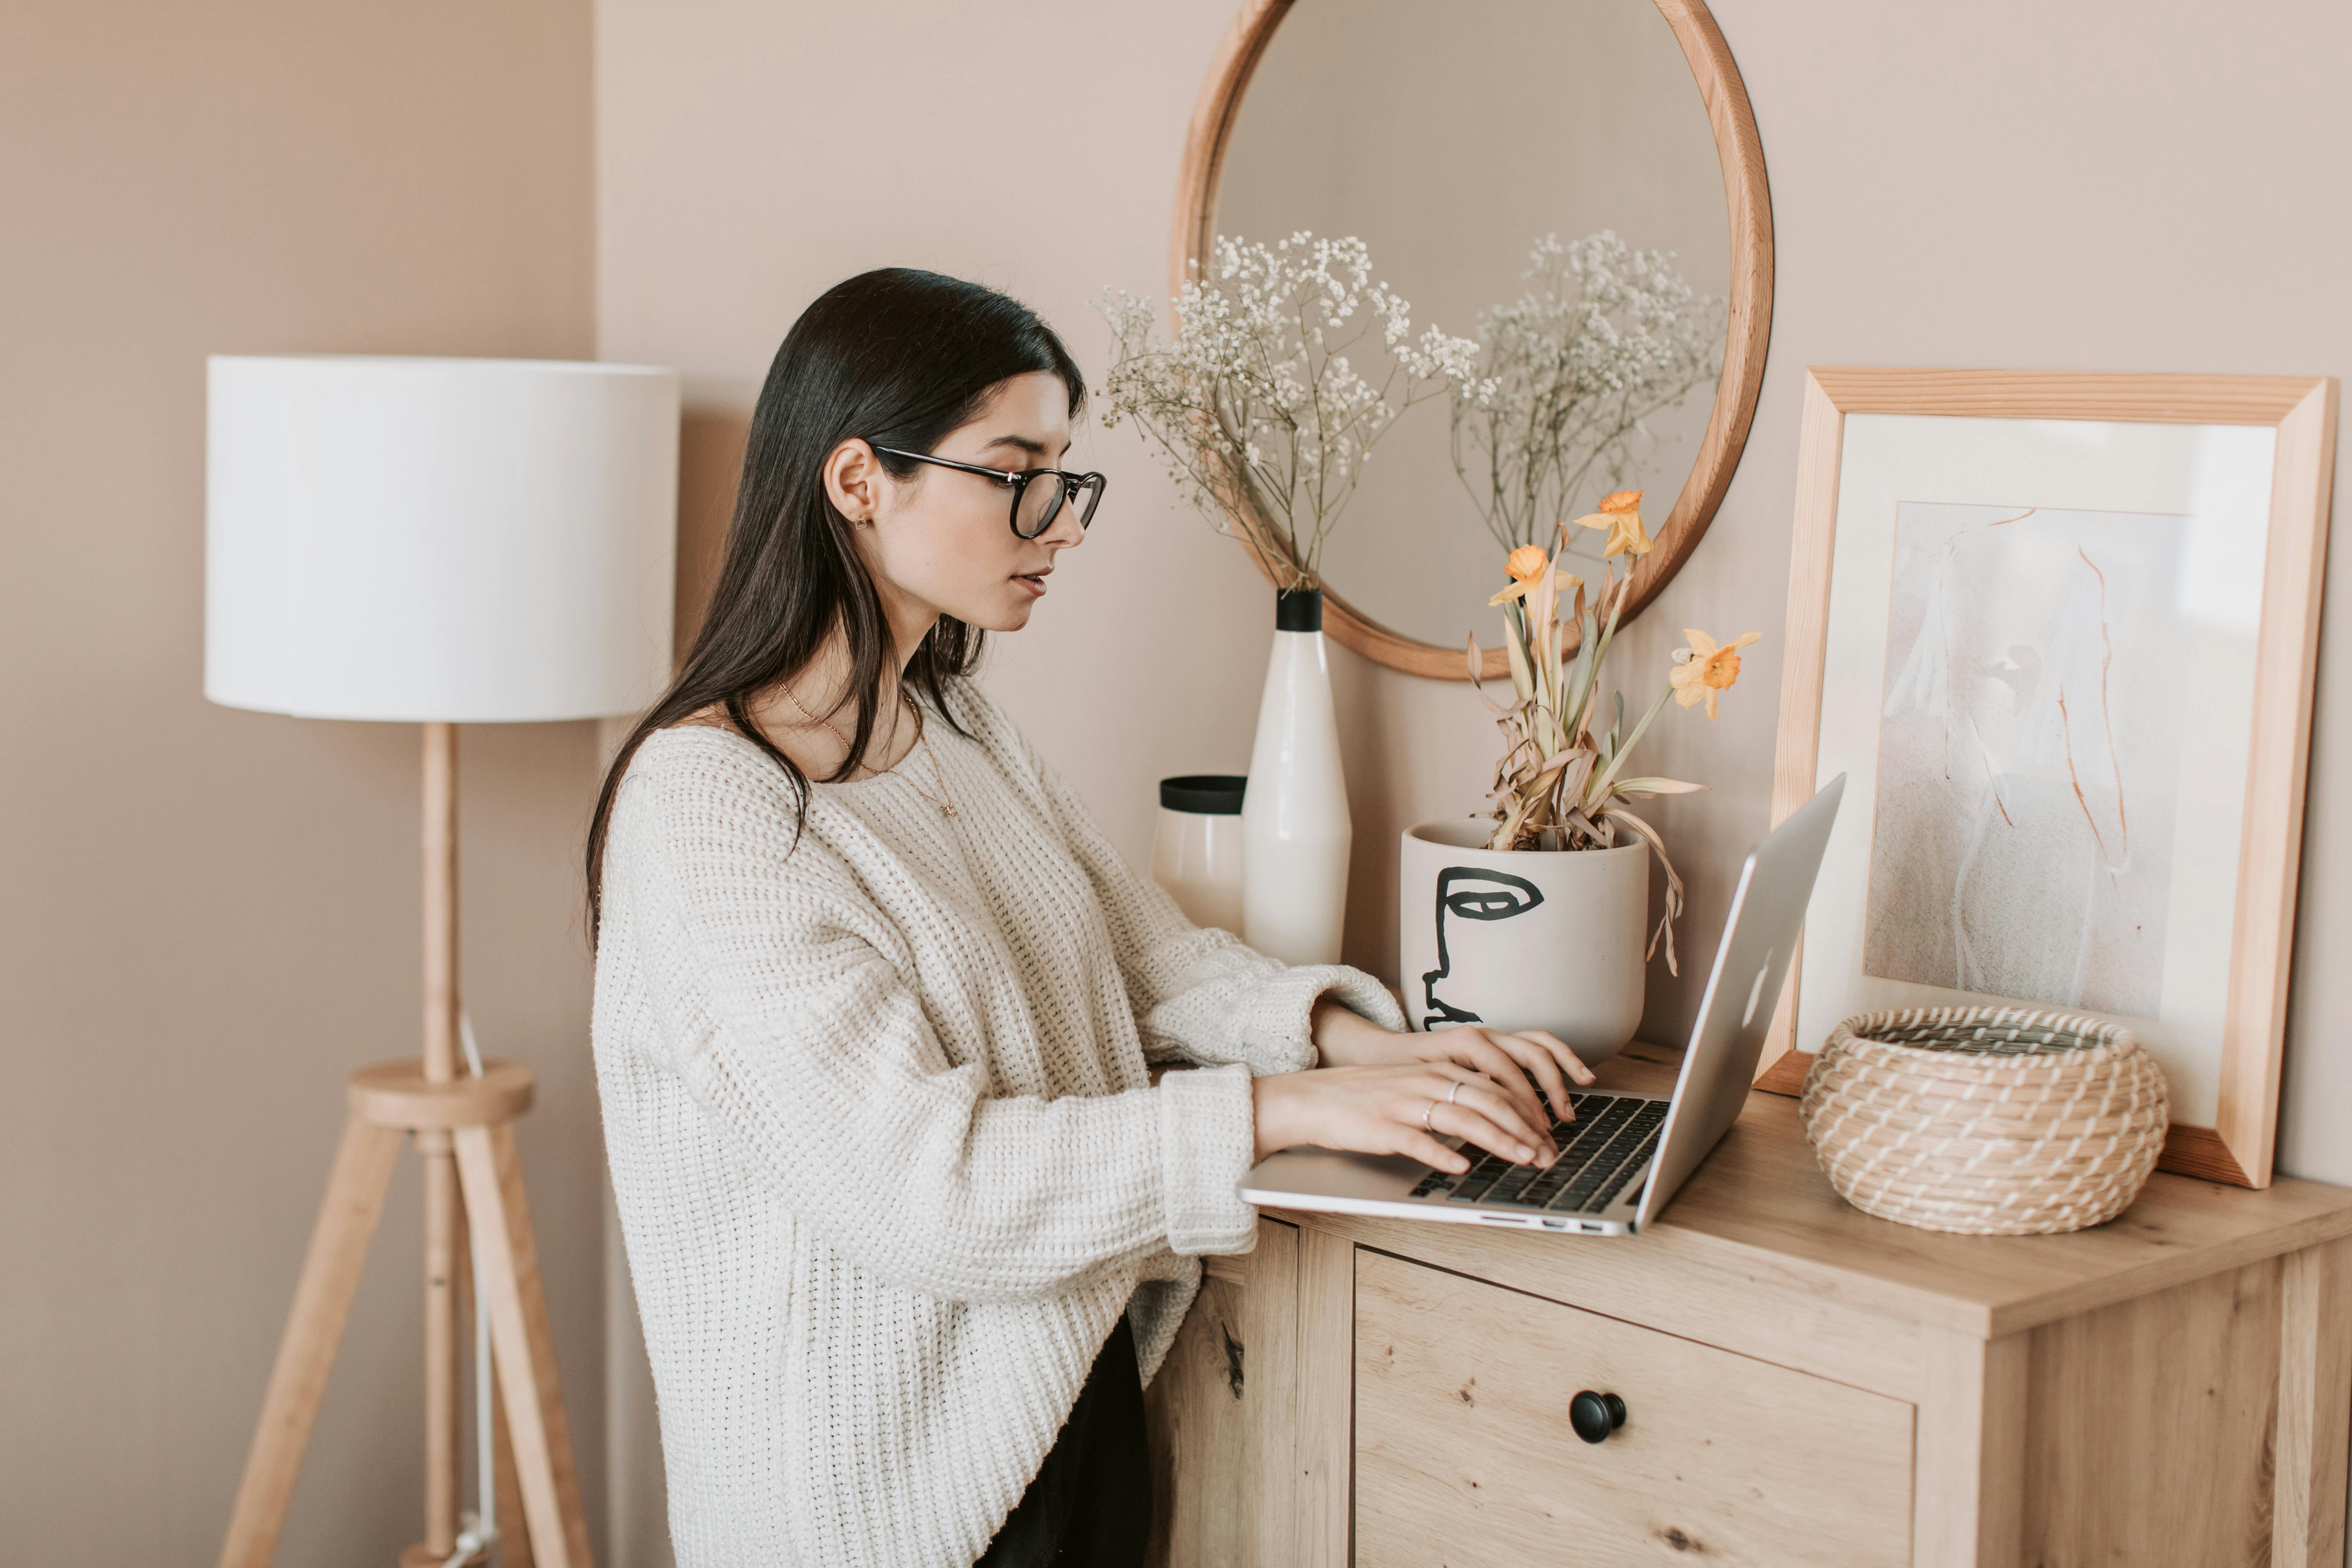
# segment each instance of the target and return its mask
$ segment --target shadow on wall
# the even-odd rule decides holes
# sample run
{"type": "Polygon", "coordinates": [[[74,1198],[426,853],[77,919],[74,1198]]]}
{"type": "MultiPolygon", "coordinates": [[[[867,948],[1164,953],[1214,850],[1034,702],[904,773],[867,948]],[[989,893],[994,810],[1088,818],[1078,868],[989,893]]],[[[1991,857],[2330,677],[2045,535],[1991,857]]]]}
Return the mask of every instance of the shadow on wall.
{"type": "Polygon", "coordinates": [[[1335,707],[1339,717],[1352,834],[1343,959],[1392,985],[1399,985],[1398,844],[1402,830],[1414,820],[1410,782],[1385,760],[1398,757],[1406,743],[1391,706],[1383,701],[1379,668],[1353,652],[1331,641],[1328,645],[1335,707]]]}
{"type": "Polygon", "coordinates": [[[699,630],[720,563],[726,531],[737,492],[748,437],[750,415],[739,409],[689,405],[684,412],[681,431],[676,588],[675,648],[681,660],[699,630]]]}

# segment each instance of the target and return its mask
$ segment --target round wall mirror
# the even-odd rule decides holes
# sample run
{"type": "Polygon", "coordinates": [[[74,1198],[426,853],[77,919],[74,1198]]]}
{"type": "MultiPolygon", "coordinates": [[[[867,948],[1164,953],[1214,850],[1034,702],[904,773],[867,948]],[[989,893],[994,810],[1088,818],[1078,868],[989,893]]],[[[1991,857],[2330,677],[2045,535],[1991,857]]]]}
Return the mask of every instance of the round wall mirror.
{"type": "MultiPolygon", "coordinates": [[[[1604,492],[1635,487],[1655,546],[1637,567],[1632,613],[1647,605],[1698,542],[1739,458],[1760,384],[1771,299],[1771,222],[1760,147],[1738,70],[1702,0],[1249,0],[1227,36],[1197,106],[1180,184],[1173,245],[1174,289],[1210,257],[1216,236],[1272,244],[1299,231],[1365,240],[1376,276],[1412,303],[1413,327],[1492,340],[1524,300],[1574,302],[1597,291],[1580,279],[1677,274],[1692,292],[1671,329],[1682,357],[1602,423],[1640,422],[1594,459],[1575,453],[1517,534],[1549,546],[1557,521],[1590,512],[1604,492]]],[[[1501,584],[1513,520],[1493,516],[1491,463],[1475,422],[1459,428],[1443,395],[1387,431],[1322,555],[1327,627],[1338,640],[1383,665],[1426,677],[1466,679],[1465,639],[1486,645],[1486,675],[1506,673],[1489,595],[1501,584]]],[[[1597,581],[1603,534],[1572,528],[1570,549],[1592,560],[1570,569],[1597,581]]]]}

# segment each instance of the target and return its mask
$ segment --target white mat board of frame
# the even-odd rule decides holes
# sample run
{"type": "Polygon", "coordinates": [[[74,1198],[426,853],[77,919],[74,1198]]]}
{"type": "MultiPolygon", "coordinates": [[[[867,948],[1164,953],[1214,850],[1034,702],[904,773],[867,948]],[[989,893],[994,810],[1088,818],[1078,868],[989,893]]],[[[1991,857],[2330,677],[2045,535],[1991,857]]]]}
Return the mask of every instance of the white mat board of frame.
{"type": "Polygon", "coordinates": [[[1810,912],[1796,984],[1785,994],[1759,1081],[1793,1090],[1810,1051],[1844,1017],[1874,1009],[1987,1003],[2064,1008],[2125,1023],[2167,1070],[2174,1110],[2166,1167],[2255,1187],[2270,1182],[2336,421],[2336,384],[2323,378],[1813,368],[1807,380],[1774,805],[1776,821],[1842,771],[1851,786],[1810,912]]]}

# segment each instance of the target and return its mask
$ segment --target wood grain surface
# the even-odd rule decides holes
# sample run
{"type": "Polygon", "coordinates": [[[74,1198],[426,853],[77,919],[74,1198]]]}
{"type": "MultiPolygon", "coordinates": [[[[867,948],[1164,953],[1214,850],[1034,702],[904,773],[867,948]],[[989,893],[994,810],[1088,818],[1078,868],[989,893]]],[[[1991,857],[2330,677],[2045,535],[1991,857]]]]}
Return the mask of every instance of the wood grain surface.
{"type": "Polygon", "coordinates": [[[1443,1562],[1505,1568],[1571,1563],[1601,1568],[1681,1560],[1778,1568],[1833,1563],[1851,1568],[1909,1563],[1913,1410],[1907,1405],[1633,1325],[1395,1258],[1366,1252],[1357,1263],[1357,1561],[1364,1568],[1422,1568],[1443,1562]],[[1581,1390],[1619,1394],[1629,1409],[1625,1424],[1597,1446],[1578,1439],[1569,1423],[1570,1402],[1581,1390]]]}
{"type": "Polygon", "coordinates": [[[2273,1568],[2338,1568],[2346,1558],[2344,1507],[2352,1415],[2342,1394],[2352,1379],[2352,1340],[2344,1326],[2352,1320],[2352,1242],[2336,1242],[2287,1257],[2281,1269],[2280,1358],[2272,1546],[2273,1568]]]}
{"type": "Polygon", "coordinates": [[[2023,1562],[2228,1565],[2271,1562],[2272,1439],[2280,1352],[2280,1261],[2271,1259],[2039,1327],[2032,1332],[2027,1400],[2032,1413],[2025,1463],[2032,1479],[2022,1522],[2023,1562]],[[2195,1479],[2193,1485],[2149,1486],[2159,1475],[2195,1479]]]}
{"type": "Polygon", "coordinates": [[[1145,1393],[1154,1470],[1155,1519],[1148,1566],[1230,1564],[1234,1568],[1278,1568],[1289,1561],[1297,1501],[1293,1458],[1298,1355],[1298,1233],[1295,1226],[1261,1221],[1257,1247],[1250,1254],[1209,1258],[1203,1288],[1166,1360],[1145,1393]]]}
{"type": "Polygon", "coordinates": [[[2028,1345],[2021,1334],[1990,1341],[1948,1329],[1932,1327],[1922,1333],[1922,1376],[1916,1424],[1917,1468],[1913,1491],[1912,1558],[1914,1568],[2006,1568],[2017,1563],[2024,1502],[2028,1404],[2028,1345]]]}

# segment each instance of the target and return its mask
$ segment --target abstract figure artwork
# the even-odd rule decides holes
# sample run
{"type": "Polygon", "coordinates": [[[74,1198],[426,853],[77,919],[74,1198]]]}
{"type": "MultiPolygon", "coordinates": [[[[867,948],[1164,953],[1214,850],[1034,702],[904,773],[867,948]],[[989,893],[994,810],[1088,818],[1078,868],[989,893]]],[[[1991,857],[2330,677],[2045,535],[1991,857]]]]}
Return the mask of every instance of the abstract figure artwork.
{"type": "Polygon", "coordinates": [[[2191,627],[2180,589],[2189,521],[2185,517],[1909,502],[1898,507],[1864,958],[1865,974],[2141,1018],[2156,1016],[2160,1001],[2191,627]]]}

